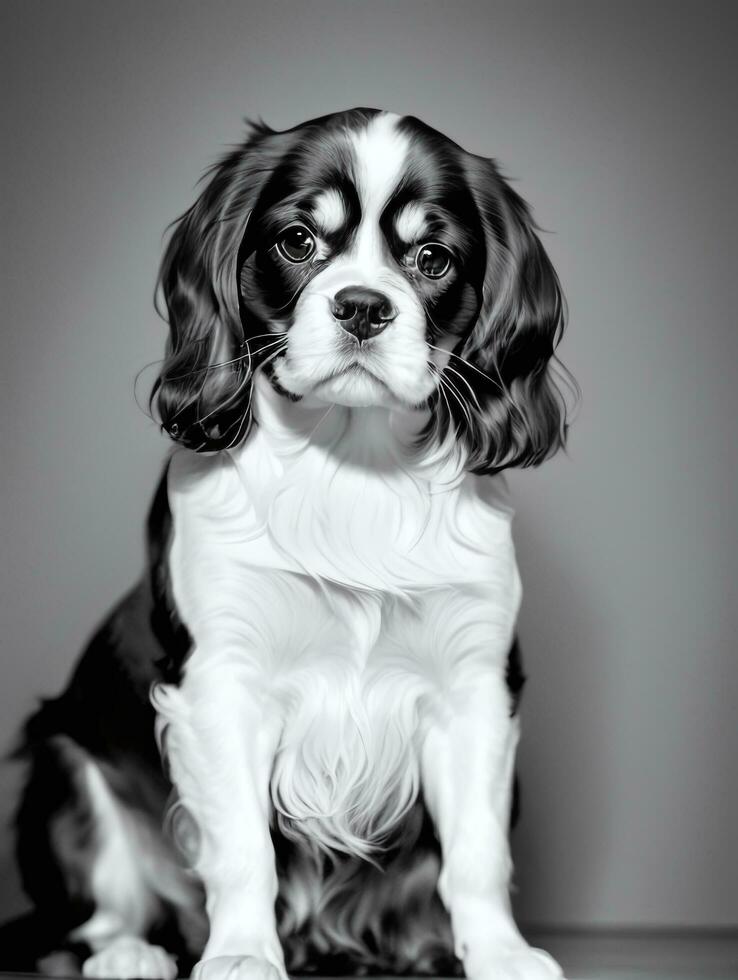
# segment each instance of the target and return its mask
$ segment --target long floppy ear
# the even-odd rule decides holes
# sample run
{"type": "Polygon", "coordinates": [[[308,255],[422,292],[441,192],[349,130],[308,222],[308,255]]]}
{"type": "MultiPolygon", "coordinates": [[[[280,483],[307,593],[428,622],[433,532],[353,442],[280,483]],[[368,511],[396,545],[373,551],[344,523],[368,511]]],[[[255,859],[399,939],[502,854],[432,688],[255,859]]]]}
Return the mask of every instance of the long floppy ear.
{"type": "Polygon", "coordinates": [[[205,174],[206,186],[194,204],[175,222],[160,268],[157,289],[165,304],[169,335],[162,369],[152,391],[151,402],[156,402],[161,423],[174,440],[197,451],[212,451],[234,446],[244,438],[250,427],[250,390],[254,370],[258,362],[245,342],[247,334],[239,295],[238,278],[247,226],[260,194],[285,151],[289,137],[260,123],[252,125],[246,140],[216,164],[205,174]]]}
{"type": "MultiPolygon", "coordinates": [[[[495,472],[508,467],[537,465],[565,444],[567,404],[552,372],[555,350],[565,326],[566,308],[558,277],[536,233],[536,227],[526,203],[501,177],[493,161],[468,154],[465,160],[468,183],[477,206],[483,228],[486,254],[481,307],[477,322],[460,349],[453,355],[449,365],[464,378],[464,386],[456,379],[456,387],[474,395],[467,403],[469,408],[455,420],[468,449],[468,467],[475,472],[495,472]]],[[[576,398],[576,382],[561,368],[562,379],[576,398]]]]}

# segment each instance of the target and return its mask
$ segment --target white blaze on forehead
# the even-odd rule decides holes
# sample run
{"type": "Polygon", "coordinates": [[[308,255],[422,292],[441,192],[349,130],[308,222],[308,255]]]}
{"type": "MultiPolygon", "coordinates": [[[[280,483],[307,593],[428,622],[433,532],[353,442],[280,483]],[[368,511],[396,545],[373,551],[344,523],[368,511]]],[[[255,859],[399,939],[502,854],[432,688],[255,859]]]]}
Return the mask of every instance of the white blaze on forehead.
{"type": "Polygon", "coordinates": [[[313,205],[312,212],[313,217],[319,229],[328,233],[337,231],[345,221],[346,216],[343,198],[336,189],[329,189],[319,194],[313,205]]]}
{"type": "Polygon", "coordinates": [[[396,124],[400,117],[393,113],[381,113],[373,118],[366,127],[353,134],[351,140],[354,153],[358,192],[362,208],[362,218],[371,216],[376,223],[383,208],[402,176],[409,145],[407,137],[396,129],[396,124]]]}
{"type": "Polygon", "coordinates": [[[395,219],[395,228],[398,235],[404,242],[411,243],[422,237],[427,225],[425,206],[416,202],[410,202],[399,212],[395,219]]]}

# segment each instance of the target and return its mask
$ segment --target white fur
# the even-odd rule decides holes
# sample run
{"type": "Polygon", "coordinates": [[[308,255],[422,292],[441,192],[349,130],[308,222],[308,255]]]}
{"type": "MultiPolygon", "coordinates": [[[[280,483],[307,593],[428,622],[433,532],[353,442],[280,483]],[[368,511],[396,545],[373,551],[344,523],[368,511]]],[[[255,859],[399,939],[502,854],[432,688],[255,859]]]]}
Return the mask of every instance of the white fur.
{"type": "Polygon", "coordinates": [[[400,238],[408,244],[416,242],[424,235],[427,224],[426,211],[424,206],[418,202],[410,202],[400,210],[395,219],[395,229],[400,238]]]}
{"type": "Polygon", "coordinates": [[[325,233],[334,232],[340,228],[346,219],[346,214],[342,195],[336,190],[330,187],[317,196],[312,209],[312,217],[319,230],[325,233]]]}
{"type": "Polygon", "coordinates": [[[177,975],[177,965],[161,946],[150,944],[140,937],[131,935],[119,935],[103,948],[84,961],[82,968],[83,976],[93,978],[110,978],[110,980],[123,980],[123,978],[141,978],[141,980],[173,980],[177,975]]]}
{"type": "MultiPolygon", "coordinates": [[[[429,351],[425,341],[426,318],[416,293],[388,256],[379,221],[383,209],[402,176],[409,145],[407,137],[396,129],[397,115],[382,112],[350,139],[362,217],[350,247],[311,280],[297,301],[287,352],[275,365],[278,379],[285,389],[297,395],[313,394],[324,402],[357,406],[378,405],[392,407],[424,404],[437,383],[427,365],[429,351]],[[383,291],[399,312],[388,328],[367,345],[353,344],[331,314],[332,299],[339,290],[350,285],[362,285],[383,291]]],[[[321,199],[320,214],[334,217],[335,201],[321,199]]]]}
{"type": "Polygon", "coordinates": [[[129,857],[139,851],[139,835],[133,822],[115,800],[98,766],[90,761],[85,764],[85,787],[94,822],[98,848],[91,875],[90,886],[97,910],[93,918],[77,929],[72,938],[87,942],[97,949],[124,930],[132,935],[143,933],[155,910],[158,898],[149,881],[145,861],[132,861],[129,857]]]}
{"type": "Polygon", "coordinates": [[[203,645],[208,655],[191,657],[181,686],[162,686],[154,690],[154,702],[162,723],[166,723],[166,753],[181,803],[196,822],[201,835],[194,865],[205,886],[210,933],[202,960],[248,953],[271,965],[277,973],[284,974],[283,954],[276,933],[274,905],[277,895],[277,878],[269,830],[268,780],[279,733],[278,718],[268,714],[269,700],[253,681],[248,660],[225,643],[218,647],[203,645]]]}

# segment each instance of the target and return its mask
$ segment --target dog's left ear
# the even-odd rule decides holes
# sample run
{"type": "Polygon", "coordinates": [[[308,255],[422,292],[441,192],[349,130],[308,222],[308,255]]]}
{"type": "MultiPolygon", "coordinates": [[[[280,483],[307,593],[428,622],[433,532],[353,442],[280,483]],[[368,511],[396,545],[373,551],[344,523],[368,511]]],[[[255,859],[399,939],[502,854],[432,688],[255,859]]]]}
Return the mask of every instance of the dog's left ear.
{"type": "MultiPolygon", "coordinates": [[[[472,419],[459,427],[467,434],[468,468],[478,472],[494,472],[508,467],[537,465],[565,444],[566,433],[566,402],[552,372],[555,350],[565,326],[566,307],[558,277],[536,233],[536,227],[527,204],[500,176],[494,161],[468,154],[465,160],[467,179],[483,228],[486,255],[481,307],[477,322],[451,364],[462,374],[477,396],[469,406],[472,419]]],[[[576,393],[576,384],[568,379],[569,386],[576,393]]]]}

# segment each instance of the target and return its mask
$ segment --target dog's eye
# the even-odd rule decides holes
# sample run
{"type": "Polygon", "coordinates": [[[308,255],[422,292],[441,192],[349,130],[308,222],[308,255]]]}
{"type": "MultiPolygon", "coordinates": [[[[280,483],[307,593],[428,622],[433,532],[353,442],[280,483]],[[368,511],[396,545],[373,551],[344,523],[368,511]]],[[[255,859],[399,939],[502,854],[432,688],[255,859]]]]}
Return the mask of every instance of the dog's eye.
{"type": "Polygon", "coordinates": [[[449,271],[452,261],[452,253],[447,247],[439,243],[428,243],[419,247],[416,257],[415,262],[418,269],[425,277],[433,279],[441,278],[449,271]]]}
{"type": "Polygon", "coordinates": [[[314,252],[316,247],[314,238],[308,229],[300,225],[293,225],[284,232],[276,244],[280,253],[284,258],[293,263],[303,262],[310,258],[314,252]]]}

